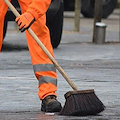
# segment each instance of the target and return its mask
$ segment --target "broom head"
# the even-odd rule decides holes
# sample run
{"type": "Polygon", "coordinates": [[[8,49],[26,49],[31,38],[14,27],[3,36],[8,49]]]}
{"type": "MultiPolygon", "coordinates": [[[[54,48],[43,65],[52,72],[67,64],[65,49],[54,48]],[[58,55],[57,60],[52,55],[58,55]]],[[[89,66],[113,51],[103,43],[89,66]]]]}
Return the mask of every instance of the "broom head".
{"type": "Polygon", "coordinates": [[[64,115],[69,116],[67,115],[76,116],[82,116],[91,115],[95,115],[103,111],[105,107],[103,104],[95,94],[93,89],[89,89],[91,90],[74,91],[70,91],[65,94],[65,98],[66,100],[65,104],[63,108],[60,112],[60,115],[64,115]]]}

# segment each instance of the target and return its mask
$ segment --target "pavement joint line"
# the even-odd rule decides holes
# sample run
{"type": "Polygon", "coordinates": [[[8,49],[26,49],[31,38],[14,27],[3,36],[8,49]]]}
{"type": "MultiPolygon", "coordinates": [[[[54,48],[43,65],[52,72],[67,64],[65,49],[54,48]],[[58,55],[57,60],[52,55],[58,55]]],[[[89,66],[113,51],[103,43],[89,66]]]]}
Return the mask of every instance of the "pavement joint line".
{"type": "Polygon", "coordinates": [[[1,79],[27,79],[25,78],[30,79],[31,79],[31,80],[35,78],[27,77],[2,77],[0,76],[1,79]]]}

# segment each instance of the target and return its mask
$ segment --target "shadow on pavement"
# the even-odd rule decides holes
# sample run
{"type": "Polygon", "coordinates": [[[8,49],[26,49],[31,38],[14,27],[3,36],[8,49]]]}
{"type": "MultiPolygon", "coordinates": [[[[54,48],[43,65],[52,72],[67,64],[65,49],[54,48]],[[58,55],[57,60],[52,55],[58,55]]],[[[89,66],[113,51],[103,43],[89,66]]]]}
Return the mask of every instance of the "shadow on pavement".
{"type": "Polygon", "coordinates": [[[13,44],[11,43],[3,42],[2,51],[17,51],[28,50],[28,46],[24,45],[13,44]]]}

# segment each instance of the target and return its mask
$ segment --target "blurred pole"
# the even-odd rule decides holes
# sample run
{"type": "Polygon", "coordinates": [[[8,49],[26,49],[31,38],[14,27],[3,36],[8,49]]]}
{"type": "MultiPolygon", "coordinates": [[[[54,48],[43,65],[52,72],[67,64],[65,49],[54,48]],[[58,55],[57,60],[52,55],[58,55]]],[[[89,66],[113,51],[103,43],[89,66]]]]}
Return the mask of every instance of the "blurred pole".
{"type": "Polygon", "coordinates": [[[79,32],[80,20],[81,6],[81,0],[75,0],[75,10],[74,23],[74,31],[75,31],[79,32]]]}
{"type": "Polygon", "coordinates": [[[96,38],[95,40],[96,32],[96,27],[95,26],[96,22],[101,22],[102,14],[102,8],[103,0],[95,0],[95,4],[94,13],[94,20],[93,33],[93,43],[96,43],[96,38]]]}
{"type": "Polygon", "coordinates": [[[119,9],[119,43],[120,41],[120,0],[118,1],[119,9]]]}

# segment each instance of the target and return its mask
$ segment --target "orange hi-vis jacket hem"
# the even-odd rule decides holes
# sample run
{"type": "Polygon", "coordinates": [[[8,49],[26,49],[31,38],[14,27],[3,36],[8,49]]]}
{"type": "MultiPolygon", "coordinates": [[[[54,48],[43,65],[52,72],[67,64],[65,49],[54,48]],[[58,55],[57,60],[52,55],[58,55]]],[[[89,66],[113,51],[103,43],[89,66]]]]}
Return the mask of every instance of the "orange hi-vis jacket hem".
{"type": "MultiPolygon", "coordinates": [[[[45,97],[49,95],[53,95],[57,96],[55,92],[57,89],[57,76],[56,72],[55,67],[51,61],[47,56],[36,42],[26,30],[25,34],[26,32],[27,41],[31,58],[32,63],[33,67],[34,73],[39,82],[39,86],[38,87],[39,89],[38,94],[40,99],[44,99],[45,97]]],[[[39,38],[41,41],[52,55],[54,56],[53,50],[50,39],[50,34],[48,29],[46,25],[46,12],[50,4],[51,0],[18,0],[19,3],[23,14],[26,11],[30,13],[34,16],[36,20],[31,27],[31,28],[39,38]]],[[[6,4],[5,4],[3,0],[0,0],[0,50],[2,46],[3,36],[4,19],[8,8],[6,4]]]]}

